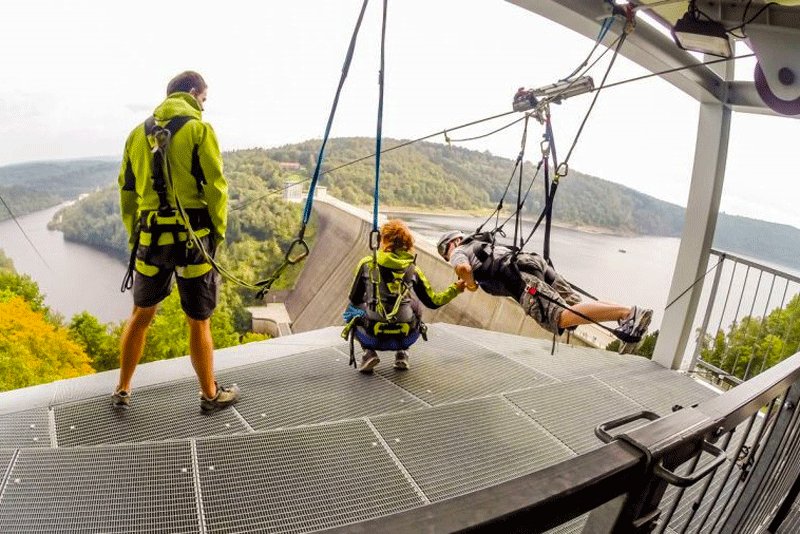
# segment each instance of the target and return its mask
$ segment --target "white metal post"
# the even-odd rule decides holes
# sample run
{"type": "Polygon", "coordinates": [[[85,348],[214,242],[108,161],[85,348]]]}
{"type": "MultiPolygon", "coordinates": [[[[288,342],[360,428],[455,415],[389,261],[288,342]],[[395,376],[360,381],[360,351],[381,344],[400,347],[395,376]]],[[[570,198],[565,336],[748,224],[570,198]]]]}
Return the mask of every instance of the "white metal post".
{"type": "MultiPolygon", "coordinates": [[[[716,226],[725,171],[731,119],[730,105],[721,102],[701,102],[700,107],[693,170],[684,226],[677,259],[667,302],[672,302],[684,291],[691,288],[666,309],[652,360],[670,369],[680,369],[688,341],[692,332],[699,299],[703,285],[703,280],[692,286],[706,271],[716,226]]],[[[733,80],[733,62],[719,64],[722,80],[733,80]]]]}

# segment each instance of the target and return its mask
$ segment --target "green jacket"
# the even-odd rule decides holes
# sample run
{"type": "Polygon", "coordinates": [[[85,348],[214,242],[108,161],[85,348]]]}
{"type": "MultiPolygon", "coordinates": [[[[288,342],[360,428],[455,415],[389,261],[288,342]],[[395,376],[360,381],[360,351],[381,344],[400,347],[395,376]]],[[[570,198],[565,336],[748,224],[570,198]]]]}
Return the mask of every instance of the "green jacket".
{"type": "MultiPolygon", "coordinates": [[[[228,191],[227,182],[223,174],[223,163],[216,135],[210,124],[202,122],[201,109],[193,96],[184,92],[177,92],[168,96],[166,100],[154,110],[154,116],[158,125],[165,126],[173,117],[188,116],[198,120],[190,120],[178,131],[170,143],[168,155],[171,176],[175,191],[185,209],[207,208],[212,224],[212,232],[217,243],[224,240],[227,223],[227,209],[228,191]],[[196,176],[192,174],[193,162],[196,171],[205,183],[199,192],[196,176]]],[[[127,138],[118,181],[120,192],[120,205],[123,222],[128,232],[130,246],[134,241],[133,230],[141,212],[145,210],[157,210],[159,206],[158,194],[153,190],[151,150],[155,143],[152,137],[146,135],[144,125],[140,123],[127,138]]],[[[175,207],[174,195],[170,189],[168,197],[170,204],[175,207]]]]}
{"type": "MultiPolygon", "coordinates": [[[[435,292],[423,272],[418,266],[414,265],[414,271],[411,285],[415,298],[425,306],[432,309],[436,309],[452,301],[459,293],[455,282],[441,292],[435,292]]],[[[352,285],[349,297],[352,304],[358,306],[365,304],[368,296],[370,281],[370,264],[373,256],[367,256],[360,261],[356,269],[355,278],[352,285]]],[[[396,272],[405,272],[414,262],[414,255],[406,251],[393,252],[377,251],[377,262],[380,267],[396,272]]],[[[392,280],[391,276],[384,272],[381,276],[382,280],[392,280]]],[[[414,309],[417,314],[422,311],[414,309]]]]}

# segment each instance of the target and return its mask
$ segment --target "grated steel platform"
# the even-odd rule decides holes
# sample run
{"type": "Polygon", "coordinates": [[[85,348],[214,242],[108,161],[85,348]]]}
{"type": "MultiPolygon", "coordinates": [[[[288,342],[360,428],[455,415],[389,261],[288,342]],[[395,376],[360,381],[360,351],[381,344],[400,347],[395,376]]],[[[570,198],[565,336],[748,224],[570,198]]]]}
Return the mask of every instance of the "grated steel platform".
{"type": "Polygon", "coordinates": [[[49,416],[47,408],[36,408],[18,413],[0,416],[0,448],[10,448],[51,447],[51,442],[49,431],[49,416]]]}
{"type": "MultiPolygon", "coordinates": [[[[215,361],[220,382],[239,384],[243,398],[236,408],[205,416],[199,410],[196,381],[188,358],[142,365],[135,376],[131,410],[119,413],[111,409],[108,398],[118,375],[112,371],[0,395],[0,532],[309,532],[348,524],[417,507],[488,487],[566,460],[600,445],[592,432],[597,423],[647,407],[666,414],[674,404],[689,405],[716,394],[686,376],[662,369],[648,360],[599,350],[560,345],[552,356],[551,342],[451,325],[432,324],[429,341],[412,347],[409,372],[392,370],[393,353],[385,353],[373,376],[362,375],[347,365],[348,353],[336,327],[218,351],[215,361]]],[[[581,516],[551,531],[560,534],[579,532],[587,519],[581,516]]],[[[676,513],[676,521],[688,518],[683,508],[676,513]]]]}

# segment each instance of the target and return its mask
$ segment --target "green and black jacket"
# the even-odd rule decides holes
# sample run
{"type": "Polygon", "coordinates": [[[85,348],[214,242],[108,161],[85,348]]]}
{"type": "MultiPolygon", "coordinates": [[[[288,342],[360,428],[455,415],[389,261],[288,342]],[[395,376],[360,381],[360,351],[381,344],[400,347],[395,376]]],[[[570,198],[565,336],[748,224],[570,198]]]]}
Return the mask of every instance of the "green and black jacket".
{"type": "MultiPolygon", "coordinates": [[[[174,117],[187,116],[192,118],[180,128],[170,142],[168,158],[174,191],[168,191],[170,206],[176,207],[174,193],[178,196],[184,209],[191,211],[202,209],[208,211],[211,235],[217,244],[224,240],[227,223],[228,186],[223,174],[223,163],[216,135],[210,124],[202,121],[201,109],[193,96],[189,93],[177,92],[168,96],[166,100],[154,110],[154,117],[158,125],[164,126],[174,117]]],[[[146,134],[144,125],[140,124],[130,134],[126,142],[119,177],[121,215],[129,236],[129,246],[133,246],[136,240],[135,227],[143,212],[159,210],[159,197],[153,187],[152,172],[152,149],[155,145],[154,139],[146,134]]]]}
{"type": "MultiPolygon", "coordinates": [[[[407,251],[391,252],[377,251],[378,272],[380,276],[379,293],[384,307],[388,309],[393,307],[398,291],[392,284],[402,279],[413,289],[401,305],[401,309],[397,316],[398,322],[412,322],[418,319],[421,314],[420,303],[429,309],[436,309],[452,301],[459,293],[456,284],[452,284],[442,292],[435,292],[423,272],[414,262],[415,257],[407,251]]],[[[368,256],[359,261],[349,295],[350,302],[355,306],[367,311],[369,320],[382,320],[379,316],[372,317],[373,312],[369,306],[373,291],[373,284],[370,278],[372,256],[368,256]]]]}

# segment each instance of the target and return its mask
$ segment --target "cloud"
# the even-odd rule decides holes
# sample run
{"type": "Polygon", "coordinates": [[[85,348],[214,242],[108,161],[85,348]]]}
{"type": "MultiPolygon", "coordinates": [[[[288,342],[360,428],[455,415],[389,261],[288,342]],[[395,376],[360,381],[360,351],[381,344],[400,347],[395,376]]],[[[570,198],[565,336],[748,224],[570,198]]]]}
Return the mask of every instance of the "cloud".
{"type": "Polygon", "coordinates": [[[125,107],[132,112],[137,115],[151,113],[153,110],[153,104],[145,104],[135,103],[133,104],[127,104],[125,107]]]}

